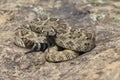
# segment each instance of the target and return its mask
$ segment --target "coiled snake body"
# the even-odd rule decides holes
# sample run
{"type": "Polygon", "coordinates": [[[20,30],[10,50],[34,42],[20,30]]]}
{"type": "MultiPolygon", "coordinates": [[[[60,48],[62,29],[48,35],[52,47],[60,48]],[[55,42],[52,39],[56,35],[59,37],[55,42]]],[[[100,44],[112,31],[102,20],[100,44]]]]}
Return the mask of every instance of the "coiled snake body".
{"type": "Polygon", "coordinates": [[[20,47],[28,48],[31,50],[25,53],[27,54],[33,51],[43,51],[45,53],[45,57],[47,61],[54,62],[60,62],[73,59],[77,57],[79,54],[79,52],[87,52],[94,48],[95,46],[95,34],[92,32],[90,32],[85,29],[81,29],[78,27],[70,27],[70,25],[65,21],[61,19],[47,17],[45,16],[41,16],[38,18],[36,18],[28,24],[27,25],[23,25],[17,28],[15,32],[14,42],[15,44],[16,45],[20,47]]]}

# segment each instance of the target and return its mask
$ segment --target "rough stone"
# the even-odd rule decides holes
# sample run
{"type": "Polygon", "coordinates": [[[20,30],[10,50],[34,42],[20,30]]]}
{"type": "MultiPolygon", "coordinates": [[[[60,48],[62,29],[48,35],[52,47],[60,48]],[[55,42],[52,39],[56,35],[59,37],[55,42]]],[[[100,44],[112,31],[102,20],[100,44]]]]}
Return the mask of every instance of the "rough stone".
{"type": "Polygon", "coordinates": [[[56,0],[24,0],[26,1],[20,0],[1,0],[0,3],[0,57],[0,80],[119,80],[120,78],[120,17],[119,15],[120,11],[119,6],[120,1],[118,0],[74,0],[74,2],[71,0],[65,0],[67,1],[59,0],[59,2],[51,3],[55,1],[56,0]],[[26,49],[25,49],[17,47],[13,44],[14,30],[19,26],[22,24],[26,24],[27,22],[31,20],[35,17],[39,16],[41,10],[46,11],[41,14],[47,13],[45,15],[55,16],[64,18],[65,20],[69,22],[73,25],[79,25],[83,26],[92,25],[96,32],[96,47],[91,51],[81,55],[77,58],[73,60],[60,63],[50,63],[45,61],[44,57],[44,53],[40,52],[34,52],[30,54],[26,55],[23,53],[28,50],[26,49]],[[91,23],[89,19],[93,20],[91,23]],[[49,3],[49,5],[46,4],[49,3]],[[83,6],[82,8],[80,7],[83,6]]]}

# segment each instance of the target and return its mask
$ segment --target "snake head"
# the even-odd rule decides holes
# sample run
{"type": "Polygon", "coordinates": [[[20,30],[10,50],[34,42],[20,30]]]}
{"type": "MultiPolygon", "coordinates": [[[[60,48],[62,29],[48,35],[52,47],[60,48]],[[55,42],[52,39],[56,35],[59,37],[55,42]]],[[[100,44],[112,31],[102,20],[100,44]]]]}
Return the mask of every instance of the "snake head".
{"type": "Polygon", "coordinates": [[[56,36],[56,32],[57,33],[55,29],[53,28],[49,28],[51,29],[43,29],[42,32],[44,34],[47,36],[51,36],[52,37],[56,36]]]}

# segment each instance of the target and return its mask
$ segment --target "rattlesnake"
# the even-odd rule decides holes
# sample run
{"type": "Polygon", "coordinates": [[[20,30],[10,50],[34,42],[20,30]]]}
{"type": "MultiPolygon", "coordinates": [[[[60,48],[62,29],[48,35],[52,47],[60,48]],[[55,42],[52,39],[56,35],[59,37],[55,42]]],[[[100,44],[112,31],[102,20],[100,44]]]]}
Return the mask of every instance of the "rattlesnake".
{"type": "Polygon", "coordinates": [[[75,26],[71,27],[70,26],[65,20],[52,17],[41,16],[37,18],[36,18],[29,23],[30,24],[23,25],[19,27],[15,30],[15,34],[14,41],[15,45],[18,45],[16,46],[32,49],[29,51],[25,53],[28,53],[34,51],[43,51],[45,53],[45,57],[47,61],[54,62],[60,62],[76,58],[79,54],[79,52],[87,52],[94,48],[95,46],[95,36],[94,32],[89,32],[89,31],[85,29],[81,29],[81,28],[75,26]]]}

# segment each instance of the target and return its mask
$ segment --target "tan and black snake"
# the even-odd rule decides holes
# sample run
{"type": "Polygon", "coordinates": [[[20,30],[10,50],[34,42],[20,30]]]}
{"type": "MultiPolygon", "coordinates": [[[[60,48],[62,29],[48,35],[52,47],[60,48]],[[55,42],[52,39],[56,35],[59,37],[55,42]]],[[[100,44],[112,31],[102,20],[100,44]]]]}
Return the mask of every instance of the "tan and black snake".
{"type": "Polygon", "coordinates": [[[70,60],[75,58],[78,57],[80,51],[81,52],[87,52],[91,50],[95,47],[95,33],[93,32],[91,32],[85,29],[82,29],[78,27],[74,26],[70,26],[65,20],[51,17],[41,16],[37,18],[36,18],[28,24],[24,25],[21,26],[16,29],[15,33],[14,42],[17,46],[21,47],[28,48],[31,50],[25,53],[29,53],[33,51],[43,51],[45,53],[45,57],[47,61],[54,62],[60,62],[70,60]]]}

